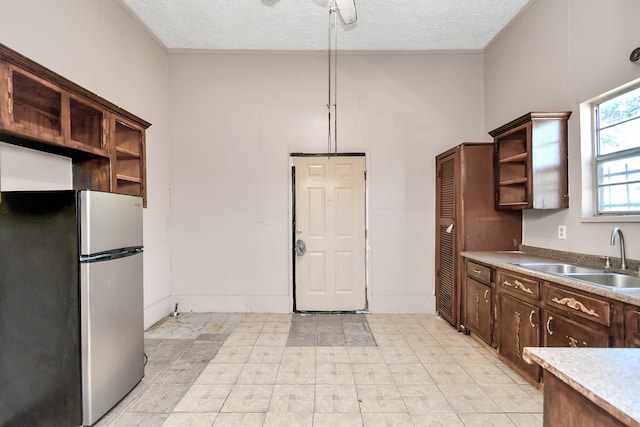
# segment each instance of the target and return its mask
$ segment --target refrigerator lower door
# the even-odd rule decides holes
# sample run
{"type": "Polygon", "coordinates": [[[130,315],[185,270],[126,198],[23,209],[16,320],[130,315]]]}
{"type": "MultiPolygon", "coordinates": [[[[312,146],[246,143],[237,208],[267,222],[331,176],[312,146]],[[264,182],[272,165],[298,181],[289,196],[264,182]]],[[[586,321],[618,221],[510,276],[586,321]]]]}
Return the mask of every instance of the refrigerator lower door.
{"type": "Polygon", "coordinates": [[[143,276],[143,253],[113,260],[80,264],[81,274],[81,329],[83,425],[92,425],[114,406],[140,381],[144,374],[143,276]]]}

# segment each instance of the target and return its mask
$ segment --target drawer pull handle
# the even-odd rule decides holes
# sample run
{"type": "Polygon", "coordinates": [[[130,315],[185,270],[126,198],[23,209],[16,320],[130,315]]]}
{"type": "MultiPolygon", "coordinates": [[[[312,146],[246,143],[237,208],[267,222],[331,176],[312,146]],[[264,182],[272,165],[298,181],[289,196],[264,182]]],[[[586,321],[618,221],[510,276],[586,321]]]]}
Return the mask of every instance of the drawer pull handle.
{"type": "Polygon", "coordinates": [[[533,315],[535,314],[535,310],[533,310],[530,312],[529,319],[530,324],[534,329],[536,326],[537,325],[533,323],[533,315]]]}
{"type": "Polygon", "coordinates": [[[489,291],[487,288],[484,293],[483,298],[487,303],[489,302],[488,297],[489,291]]]}
{"type": "Polygon", "coordinates": [[[552,301],[560,305],[566,306],[575,310],[580,311],[588,315],[598,318],[600,316],[595,310],[587,308],[583,303],[573,298],[566,297],[561,299],[557,297],[553,297],[552,301]]]}
{"type": "Polygon", "coordinates": [[[553,319],[552,315],[551,317],[550,315],[546,323],[546,329],[549,335],[553,335],[553,331],[551,329],[551,322],[553,319]]]}
{"type": "Polygon", "coordinates": [[[481,274],[481,270],[477,269],[475,269],[474,267],[473,272],[477,274],[481,274]]]}
{"type": "Polygon", "coordinates": [[[523,285],[520,281],[514,279],[514,283],[512,283],[506,280],[503,280],[503,285],[515,288],[527,293],[533,295],[534,293],[531,289],[523,285]]]}

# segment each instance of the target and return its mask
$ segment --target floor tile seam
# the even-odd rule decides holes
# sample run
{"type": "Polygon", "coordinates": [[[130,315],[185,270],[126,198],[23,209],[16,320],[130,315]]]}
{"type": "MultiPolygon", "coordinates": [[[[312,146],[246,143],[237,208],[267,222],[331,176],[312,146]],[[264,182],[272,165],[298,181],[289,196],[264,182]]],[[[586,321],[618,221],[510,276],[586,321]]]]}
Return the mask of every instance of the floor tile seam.
{"type": "MultiPolygon", "coordinates": [[[[436,384],[440,392],[457,415],[470,414],[503,414],[505,415],[511,413],[516,414],[525,413],[542,414],[542,411],[538,412],[526,411],[527,412],[511,411],[508,412],[503,410],[501,406],[488,395],[483,391],[482,395],[489,399],[491,403],[495,405],[498,409],[498,411],[480,411],[471,409],[469,410],[458,410],[453,402],[457,401],[458,396],[449,396],[442,389],[440,385],[436,384]]],[[[457,385],[455,384],[442,384],[445,385],[457,385]]],[[[464,385],[463,383],[458,385],[464,385]]]]}

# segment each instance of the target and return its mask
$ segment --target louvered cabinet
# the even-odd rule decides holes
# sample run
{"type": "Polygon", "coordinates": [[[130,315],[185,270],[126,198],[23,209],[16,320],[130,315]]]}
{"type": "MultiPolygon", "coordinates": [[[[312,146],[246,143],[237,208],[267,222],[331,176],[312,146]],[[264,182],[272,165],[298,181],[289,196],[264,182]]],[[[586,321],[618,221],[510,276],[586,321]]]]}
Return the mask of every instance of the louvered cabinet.
{"type": "Polygon", "coordinates": [[[464,330],[463,320],[464,282],[464,266],[461,252],[475,250],[517,250],[521,241],[521,211],[496,211],[494,203],[493,178],[493,143],[464,143],[436,156],[436,221],[435,273],[436,312],[459,330],[464,330]]]}

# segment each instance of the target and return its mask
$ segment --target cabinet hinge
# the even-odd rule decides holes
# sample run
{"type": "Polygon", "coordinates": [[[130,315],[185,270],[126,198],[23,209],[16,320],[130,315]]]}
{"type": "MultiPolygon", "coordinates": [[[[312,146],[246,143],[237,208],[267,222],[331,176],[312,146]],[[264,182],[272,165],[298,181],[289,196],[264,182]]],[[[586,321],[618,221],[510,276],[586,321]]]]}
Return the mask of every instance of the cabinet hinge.
{"type": "Polygon", "coordinates": [[[364,173],[364,179],[366,182],[367,178],[367,171],[366,170],[362,173],[364,173]]]}

